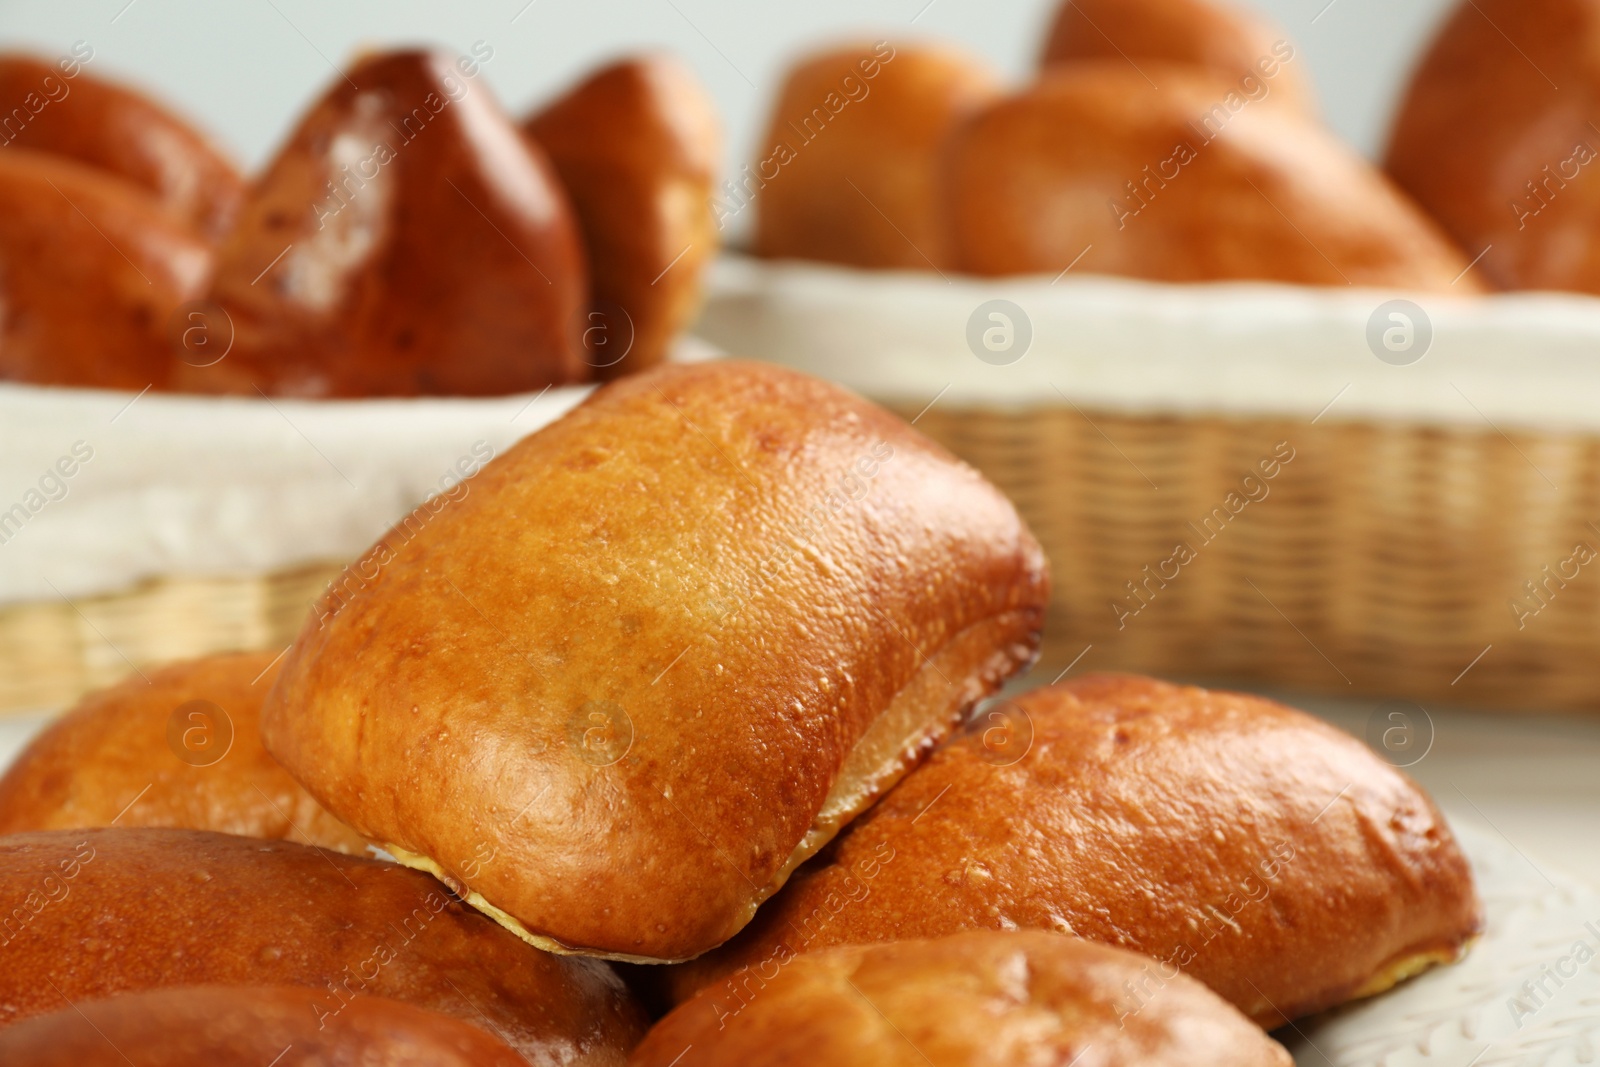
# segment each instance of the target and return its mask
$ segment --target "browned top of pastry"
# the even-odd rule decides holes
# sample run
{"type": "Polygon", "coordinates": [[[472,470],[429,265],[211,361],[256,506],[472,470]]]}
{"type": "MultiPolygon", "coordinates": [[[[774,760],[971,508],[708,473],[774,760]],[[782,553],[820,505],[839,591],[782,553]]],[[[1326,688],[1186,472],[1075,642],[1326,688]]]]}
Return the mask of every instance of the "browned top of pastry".
{"type": "Polygon", "coordinates": [[[229,356],[213,366],[184,372],[184,385],[200,391],[335,396],[446,394],[493,395],[585,380],[588,372],[579,357],[579,319],[587,288],[581,239],[568,202],[542,153],[521,135],[480,78],[469,78],[447,54],[405,51],[374,55],[353,65],[304,118],[248,194],[238,224],[221,247],[213,297],[230,315],[236,336],[229,356]]]}
{"type": "Polygon", "coordinates": [[[396,865],[294,844],[198,831],[160,829],[85,829],[0,836],[0,897],[10,909],[0,921],[0,948],[8,964],[0,973],[0,1025],[59,1010],[64,1004],[171,986],[292,984],[316,994],[320,1020],[339,1015],[356,994],[390,997],[484,1025],[536,1063],[617,1064],[642,1031],[638,1008],[609,967],[597,961],[558,957],[533,949],[456,899],[431,877],[396,865]]]}
{"type": "Polygon", "coordinates": [[[833,385],[769,365],[731,361],[662,367],[608,384],[581,406],[486,466],[457,503],[404,521],[348,572],[310,617],[262,714],[265,744],[329,810],[409,862],[435,869],[548,944],[629,957],[678,960],[730,937],[790,870],[890,783],[977,698],[1033,656],[1049,583],[1041,550],[1009,502],[978,474],[890,414],[833,385]]]}
{"type": "Polygon", "coordinates": [[[1093,1063],[1098,1067],[1202,1067],[1290,1067],[1287,1052],[1200,983],[1136,955],[1053,933],[972,931],[938,939],[833,949],[792,959],[744,1003],[720,1004],[711,992],[681,1006],[659,1023],[629,1059],[632,1067],[710,1067],[815,1063],[885,1067],[1008,1067],[1019,1064],[1093,1063]],[[1143,1001],[1132,991],[1149,990],[1143,1001]]]}
{"type": "Polygon", "coordinates": [[[721,131],[713,101],[689,68],[666,54],[647,54],[606,65],[525,122],[523,129],[547,152],[571,199],[584,234],[592,283],[590,315],[585,323],[584,359],[605,379],[649,368],[665,358],[670,344],[698,309],[701,275],[721,244],[711,205],[721,148],[721,131]]]}
{"type": "Polygon", "coordinates": [[[181,302],[199,294],[212,264],[209,249],[187,226],[174,220],[145,192],[123,180],[59,156],[10,147],[0,155],[0,295],[0,380],[138,390],[167,385],[176,351],[168,339],[171,319],[181,302]]]}
{"type": "Polygon", "coordinates": [[[93,47],[81,41],[54,62],[16,53],[0,55],[0,141],[8,148],[25,148],[62,155],[130,181],[145,190],[176,217],[212,239],[222,236],[231,222],[244,185],[235,167],[204,135],[163,106],[131,88],[98,78],[85,70],[94,57],[93,47]]]}
{"type": "Polygon", "coordinates": [[[968,928],[1044,927],[1140,951],[1196,977],[1266,1026],[1378,990],[1431,962],[1455,958],[1479,928],[1480,914],[1470,869],[1436,807],[1416,785],[1349,736],[1295,710],[1256,697],[1177,686],[1134,676],[1098,675],[1028,692],[954,740],[851,826],[826,856],[798,872],[741,936],[719,952],[669,974],[680,995],[712,982],[707,995],[726,1003],[773,971],[785,956],[825,945],[939,935],[968,928]],[[754,971],[721,980],[742,964],[754,971]]]}
{"type": "Polygon", "coordinates": [[[1590,0],[1479,0],[1458,6],[1423,57],[1398,112],[1387,154],[1387,170],[1472,254],[1484,253],[1478,269],[1497,286],[1509,288],[1570,289],[1600,294],[1600,183],[1593,164],[1600,155],[1600,134],[1593,123],[1600,103],[1600,6],[1590,0]]]}
{"type": "Polygon", "coordinates": [[[1260,15],[1227,0],[1066,0],[1058,7],[1042,57],[1043,66],[1078,60],[1118,60],[1137,70],[1147,60],[1198,66],[1232,82],[1243,91],[1272,97],[1308,111],[1314,109],[1312,86],[1303,61],[1283,30],[1260,15]]]}
{"type": "Polygon", "coordinates": [[[0,1061],[30,1067],[227,1067],[473,1067],[526,1067],[527,1061],[480,1026],[395,1000],[365,995],[354,997],[339,1014],[320,1021],[315,992],[296,986],[199,986],[170,988],[69,1005],[0,1030],[0,1061]]]}
{"type": "Polygon", "coordinates": [[[1466,294],[1476,289],[1465,256],[1386,178],[1316,123],[1290,109],[1253,103],[1231,82],[1188,66],[1142,64],[1143,74],[1120,61],[1070,63],[1050,72],[1033,86],[982,111],[956,134],[950,156],[954,227],[961,267],[979,274],[1058,273],[1067,268],[1169,281],[1260,280],[1332,286],[1378,286],[1466,294]]]}
{"type": "Polygon", "coordinates": [[[865,267],[925,270],[948,268],[953,264],[939,173],[944,143],[956,124],[998,95],[998,79],[979,59],[944,46],[861,42],[816,54],[800,62],[786,78],[756,160],[734,179],[724,207],[733,216],[753,203],[756,211],[755,251],[762,256],[812,259],[865,267]]]}
{"type": "Polygon", "coordinates": [[[357,854],[365,852],[365,840],[324,811],[262,748],[259,729],[260,706],[276,678],[278,651],[218,655],[136,675],[90,696],[39,735],[16,759],[0,781],[0,834],[97,826],[164,827],[210,830],[262,838],[281,838],[357,854]]]}

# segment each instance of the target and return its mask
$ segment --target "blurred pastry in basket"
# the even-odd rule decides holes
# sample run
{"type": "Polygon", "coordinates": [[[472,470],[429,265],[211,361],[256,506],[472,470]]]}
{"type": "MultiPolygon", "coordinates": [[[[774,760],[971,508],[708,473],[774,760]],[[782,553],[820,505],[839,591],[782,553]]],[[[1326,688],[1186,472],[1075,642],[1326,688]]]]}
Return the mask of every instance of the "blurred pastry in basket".
{"type": "Polygon", "coordinates": [[[86,66],[94,60],[94,48],[82,40],[55,60],[15,53],[0,54],[0,146],[54,153],[126,180],[149,193],[164,209],[208,238],[219,238],[231,224],[245,185],[234,165],[202,133],[161,105],[131,88],[87,74],[86,66]]]}
{"type": "Polygon", "coordinates": [[[391,999],[366,995],[352,998],[341,1012],[320,1021],[314,1009],[315,992],[297,986],[182,986],[78,1003],[0,1030],[0,1062],[33,1067],[218,1067],[355,1067],[361,1065],[400,1067],[527,1067],[528,1061],[482,1026],[391,999]]]}
{"type": "Polygon", "coordinates": [[[870,268],[941,269],[953,266],[938,167],[949,131],[999,93],[997,78],[983,63],[961,51],[938,45],[893,45],[882,41],[841,47],[809,57],[788,73],[759,151],[760,158],[733,179],[719,207],[719,221],[731,218],[753,202],[756,213],[754,251],[764,257],[812,259],[870,268]]]}
{"type": "Polygon", "coordinates": [[[934,936],[971,928],[1045,928],[1137,951],[1203,982],[1266,1028],[1386,988],[1423,969],[1458,958],[1480,929],[1481,915],[1470,869],[1442,816],[1422,790],[1354,739],[1302,713],[1261,698],[1178,686],[1135,676],[1099,675],[1032,691],[982,716],[844,833],[825,857],[800,870],[740,937],[716,953],[667,973],[680,998],[698,988],[725,1005],[749,997],[795,954],[833,944],[934,936]]]}
{"type": "Polygon", "coordinates": [[[837,948],[791,959],[746,1000],[727,1002],[710,991],[667,1014],[629,1058],[632,1067],[731,1067],[810,1063],[891,1067],[976,1067],[1091,1062],[1099,1067],[1291,1067],[1287,1052],[1211,991],[1172,968],[1132,953],[1045,931],[971,931],[942,938],[837,948]]]}
{"type": "Polygon", "coordinates": [[[1556,289],[1600,293],[1600,176],[1600,138],[1593,101],[1600,92],[1600,67],[1593,44],[1600,32],[1600,5],[1591,0],[1477,0],[1457,6],[1422,59],[1399,108],[1387,153],[1387,171],[1472,254],[1483,254],[1477,268],[1496,286],[1511,289],[1556,289]]]}
{"type": "Polygon", "coordinates": [[[33,740],[0,780],[0,833],[104,826],[189,828],[313,844],[352,854],[364,854],[366,841],[321,808],[262,748],[259,729],[260,707],[276,678],[278,652],[217,655],[131,676],[116,686],[95,692],[33,740]]]}
{"type": "Polygon", "coordinates": [[[1318,124],[1287,108],[1230,105],[1233,83],[1190,67],[1143,64],[1143,74],[1120,61],[1071,63],[1044,75],[1037,84],[984,110],[954,134],[949,157],[954,236],[959,266],[977,275],[1062,274],[1067,268],[1175,282],[1254,280],[1333,286],[1370,286],[1463,293],[1476,289],[1465,256],[1387,179],[1318,124]]]}
{"type": "Polygon", "coordinates": [[[303,987],[305,1017],[314,1024],[332,1024],[362,996],[389,997],[486,1027],[534,1063],[619,1064],[644,1030],[638,1006],[609,966],[600,961],[554,956],[527,945],[451,895],[430,876],[393,864],[291,843],[188,830],[110,828],[0,836],[0,899],[8,902],[0,942],[8,964],[0,973],[0,1026],[60,1010],[65,1005],[161,988],[198,985],[293,985],[303,987]]]}
{"type": "Polygon", "coordinates": [[[466,898],[540,946],[648,962],[689,958],[732,936],[786,877],[953,728],[965,709],[1034,658],[1048,592],[1047,566],[1033,535],[995,487],[900,420],[836,386],[770,365],[730,361],[661,367],[609,383],[566,417],[528,437],[476,475],[472,493],[419,528],[388,534],[328,592],[307,622],[262,713],[265,745],[327,808],[404,862],[436,873],[466,898]]]}
{"type": "Polygon", "coordinates": [[[620,60],[599,70],[525,122],[523,129],[548,155],[573,203],[585,240],[593,289],[584,329],[584,358],[604,380],[643,370],[665,359],[669,346],[698,309],[702,275],[719,247],[720,237],[710,205],[721,149],[721,135],[715,106],[690,69],[669,56],[652,54],[620,60]]]}
{"type": "Polygon", "coordinates": [[[175,361],[168,326],[182,303],[202,293],[212,264],[210,247],[186,224],[176,220],[142,189],[114,175],[52,154],[11,147],[0,155],[0,380],[138,391],[168,386],[175,361]]]}
{"type": "Polygon", "coordinates": [[[238,224],[221,246],[213,295],[233,333],[232,347],[219,362],[179,370],[183,385],[197,391],[318,397],[504,394],[585,380],[589,371],[580,357],[580,317],[588,297],[581,237],[565,193],[543,153],[523,137],[495,100],[472,60],[433,52],[403,51],[370,56],[355,64],[309,112],[249,192],[238,224]]]}
{"type": "Polygon", "coordinates": [[[1309,76],[1298,52],[1283,30],[1258,14],[1226,0],[1064,0],[1057,9],[1040,64],[1046,69],[1059,64],[1088,60],[1119,60],[1137,72],[1148,61],[1196,66],[1234,83],[1239,97],[1258,102],[1272,98],[1308,112],[1316,110],[1309,76]]]}

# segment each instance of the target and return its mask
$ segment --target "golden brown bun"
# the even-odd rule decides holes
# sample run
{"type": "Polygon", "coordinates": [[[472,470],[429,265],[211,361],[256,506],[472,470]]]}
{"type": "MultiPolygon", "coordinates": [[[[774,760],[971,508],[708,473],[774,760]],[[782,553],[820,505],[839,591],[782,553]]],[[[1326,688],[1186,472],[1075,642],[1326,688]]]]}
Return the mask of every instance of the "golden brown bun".
{"type": "Polygon", "coordinates": [[[592,282],[592,305],[585,333],[585,358],[603,380],[649,368],[665,359],[671,343],[698,310],[703,272],[721,242],[710,205],[721,148],[720,126],[712,100],[689,68],[667,55],[646,55],[618,61],[598,71],[526,122],[523,129],[545,150],[570,196],[584,235],[592,282]],[[627,320],[612,321],[617,306],[626,311],[627,320]],[[632,342],[624,357],[618,352],[631,333],[632,342]]]}
{"type": "Polygon", "coordinates": [[[572,211],[547,160],[515,128],[482,80],[469,79],[442,53],[396,52],[372,56],[354,65],[310,111],[248,195],[238,225],[220,249],[213,298],[231,317],[235,340],[227,357],[207,368],[183,368],[182,382],[196,391],[323,396],[496,395],[585,380],[589,374],[578,352],[580,315],[588,298],[582,246],[572,211]]]}
{"type": "Polygon", "coordinates": [[[143,191],[118,178],[58,156],[9,147],[0,152],[0,348],[0,380],[134,390],[167,386],[175,362],[168,336],[170,319],[181,303],[201,293],[212,263],[209,248],[186,226],[177,222],[143,191]]]}
{"type": "Polygon", "coordinates": [[[720,1003],[713,992],[682,1005],[660,1022],[629,1058],[631,1067],[754,1067],[814,1063],[851,1067],[979,1067],[1078,1063],[1092,1048],[1096,1067],[1291,1067],[1287,1052],[1200,983],[1134,954],[1051,933],[971,931],[939,939],[839,948],[795,958],[744,1002],[720,1003]]]}
{"type": "Polygon", "coordinates": [[[1594,122],[1600,97],[1600,55],[1593,43],[1600,34],[1600,4],[1590,0],[1478,0],[1460,6],[1444,25],[1416,71],[1393,128],[1386,163],[1389,173],[1473,255],[1486,250],[1478,267],[1492,283],[1502,288],[1574,290],[1600,294],[1600,180],[1594,176],[1600,141],[1594,122]]]}
{"type": "Polygon", "coordinates": [[[938,269],[953,266],[938,168],[948,134],[963,119],[998,95],[998,81],[984,64],[962,52],[935,45],[890,45],[880,42],[838,48],[806,59],[788,75],[755,163],[735,181],[729,211],[735,211],[754,193],[756,224],[754,248],[759,256],[811,259],[872,268],[938,269]]]}
{"type": "Polygon", "coordinates": [[[178,219],[211,238],[220,237],[231,224],[245,185],[236,168],[205,136],[164,107],[135,90],[87,74],[80,59],[70,53],[51,63],[24,54],[0,54],[0,101],[7,110],[1,114],[0,139],[7,149],[22,148],[57,154],[124,179],[144,189],[178,219]]]}
{"type": "Polygon", "coordinates": [[[1250,93],[1256,84],[1266,85],[1268,99],[1278,100],[1307,112],[1315,111],[1314,94],[1302,60],[1282,28],[1251,11],[1222,0],[1066,0],[1058,7],[1041,61],[1045,69],[1061,63],[1086,60],[1118,60],[1136,71],[1150,61],[1196,66],[1211,72],[1250,93]]]}
{"type": "Polygon", "coordinates": [[[1192,68],[1145,65],[1159,89],[1121,61],[1071,64],[1052,71],[1032,87],[983,111],[954,136],[950,158],[955,236],[962,268],[983,275],[1058,273],[1067,268],[1168,281],[1261,280],[1308,284],[1398,287],[1423,291],[1471,292],[1477,287],[1469,276],[1452,285],[1469,262],[1386,178],[1318,125],[1288,109],[1249,104],[1230,83],[1192,68]]]}
{"type": "Polygon", "coordinates": [[[999,491],[897,418],[837,387],[768,364],[724,362],[664,366],[608,384],[563,419],[525,439],[470,481],[471,493],[424,521],[396,528],[323,599],[297,641],[262,714],[265,745],[331,811],[408,863],[430,869],[541,946],[648,961],[689,958],[731,937],[798,864],[889,786],[981,696],[1033,658],[1049,589],[1039,545],[999,491]]]}
{"type": "Polygon", "coordinates": [[[219,1067],[525,1067],[528,1061],[479,1026],[394,1000],[363,995],[352,1000],[344,1011],[319,1025],[315,992],[293,986],[199,986],[164,989],[75,1004],[0,1030],[0,1061],[24,1067],[219,1067]]]}
{"type": "Polygon", "coordinates": [[[1266,1027],[1384,988],[1433,963],[1458,958],[1482,920],[1470,870],[1438,810],[1419,788],[1352,738],[1302,713],[1260,698],[1177,686],[1135,676],[1097,675],[1016,697],[1011,722],[982,717],[848,829],[826,856],[798,872],[739,938],[711,956],[667,973],[679,999],[702,987],[725,1003],[764,978],[785,955],[833,944],[933,936],[971,928],[1047,928],[1125,947],[1179,966],[1266,1027]]]}
{"type": "Polygon", "coordinates": [[[599,961],[559,957],[533,949],[459,901],[428,875],[391,864],[294,844],[198,831],[145,828],[67,830],[0,837],[0,899],[8,902],[0,935],[7,966],[0,970],[0,1027],[86,1000],[173,986],[287,984],[307,987],[322,1010],[311,1012],[315,1023],[337,1016],[354,994],[390,997],[487,1027],[535,1063],[618,1064],[643,1030],[637,1005],[608,966],[599,961]]]}
{"type": "Polygon", "coordinates": [[[324,811],[261,747],[259,709],[277,674],[274,652],[213,656],[130,677],[114,687],[94,693],[37,737],[16,759],[0,781],[0,834],[101,826],[186,828],[313,844],[352,854],[365,854],[365,840],[324,811]]]}

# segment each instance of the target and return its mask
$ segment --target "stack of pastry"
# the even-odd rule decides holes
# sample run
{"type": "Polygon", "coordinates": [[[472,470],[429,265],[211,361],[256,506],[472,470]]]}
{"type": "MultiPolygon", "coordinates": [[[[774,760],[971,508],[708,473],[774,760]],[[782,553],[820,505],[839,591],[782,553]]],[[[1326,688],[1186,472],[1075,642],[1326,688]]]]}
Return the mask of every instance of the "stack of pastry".
{"type": "Polygon", "coordinates": [[[374,54],[356,61],[305,115],[274,159],[249,183],[201,134],[143,95],[87,73],[93,50],[86,46],[52,65],[24,56],[0,57],[0,100],[20,104],[0,162],[0,296],[7,310],[0,336],[0,378],[54,385],[315,397],[493,395],[615,377],[659,363],[696,308],[702,271],[718,244],[709,204],[720,134],[710,101],[688,70],[670,58],[649,54],[612,63],[518,125],[502,110],[480,72],[487,48],[459,58],[421,50],[374,54]]]}
{"type": "Polygon", "coordinates": [[[1122,676],[1081,677],[996,705],[980,705],[1036,656],[1050,586],[1046,559],[1011,505],[983,478],[895,417],[838,388],[773,366],[731,362],[660,367],[616,381],[485,467],[467,495],[403,537],[385,537],[315,606],[291,649],[173,665],[89,698],[35,741],[0,783],[0,884],[9,967],[0,972],[0,1061],[110,1065],[133,1047],[166,1064],[338,1062],[425,1050],[435,1063],[788,1064],[821,1056],[847,1063],[922,1064],[1099,1063],[1288,1064],[1264,1028],[1382,989],[1463,952],[1481,923],[1470,871],[1440,813],[1417,786],[1350,738],[1274,702],[1122,676]]]}
{"type": "Polygon", "coordinates": [[[1252,280],[1469,292],[1479,289],[1466,256],[1397,186],[1331,135],[1316,116],[1302,57],[1279,30],[1221,0],[1069,0],[1059,8],[1034,83],[1008,93],[982,63],[950,47],[876,43],[834,49],[798,63],[783,87],[754,171],[757,253],[865,267],[998,275],[1098,272],[1177,282],[1252,280]]]}

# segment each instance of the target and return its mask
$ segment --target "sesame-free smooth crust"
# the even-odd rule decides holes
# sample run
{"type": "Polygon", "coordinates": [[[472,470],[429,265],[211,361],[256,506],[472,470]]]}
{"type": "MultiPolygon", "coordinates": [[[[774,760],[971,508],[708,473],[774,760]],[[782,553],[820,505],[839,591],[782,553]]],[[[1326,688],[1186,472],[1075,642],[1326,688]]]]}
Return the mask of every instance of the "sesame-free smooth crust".
{"type": "Polygon", "coordinates": [[[756,184],[754,250],[763,257],[808,259],[875,269],[941,270],[953,266],[941,169],[945,143],[954,128],[999,93],[999,78],[982,60],[950,46],[861,41],[809,55],[788,73],[754,162],[745,171],[756,184]]]}
{"type": "Polygon", "coordinates": [[[334,1067],[526,1067],[527,1061],[480,1026],[388,998],[357,996],[338,1015],[319,1020],[306,989],[293,986],[199,986],[168,988],[81,1003],[0,1030],[0,1062],[37,1067],[186,1067],[334,1067]]]}
{"type": "Polygon", "coordinates": [[[326,812],[261,746],[259,708],[275,679],[279,651],[214,655],[153,670],[92,694],[34,739],[0,779],[0,834],[100,826],[185,828],[295,841],[359,855],[365,853],[366,841],[326,812]]]}
{"type": "Polygon", "coordinates": [[[1592,177],[1600,139],[1591,123],[1600,93],[1600,5],[1591,0],[1473,0],[1456,4],[1421,57],[1397,108],[1386,154],[1386,170],[1466,248],[1481,256],[1478,269],[1496,288],[1600,292],[1600,186],[1592,177]]]}
{"type": "Polygon", "coordinates": [[[438,52],[404,50],[366,55],[350,66],[306,114],[243,199],[237,224],[220,246],[211,294],[235,332],[226,360],[179,368],[181,386],[195,392],[336,397],[507,394],[588,380],[578,343],[588,278],[579,230],[563,190],[542,151],[523,137],[498,103],[475,61],[438,52]]]}
{"type": "Polygon", "coordinates": [[[892,416],[841,389],[792,372],[751,362],[665,367],[613,383],[482,470],[459,501],[397,527],[331,589],[301,634],[262,716],[265,744],[332,813],[490,906],[524,935],[552,948],[649,961],[688,959],[733,935],[788,875],[950,729],[965,708],[1034,656],[1049,585],[1041,550],[1012,507],[988,482],[892,416]]]}
{"type": "Polygon", "coordinates": [[[664,360],[671,344],[699,308],[702,274],[720,248],[720,231],[711,206],[723,142],[715,105],[690,68],[666,53],[629,57],[603,67],[523,123],[522,130],[546,151],[570,198],[583,233],[591,277],[591,310],[585,321],[584,358],[603,380],[646,369],[664,360]]]}
{"type": "Polygon", "coordinates": [[[1266,97],[1310,113],[1315,110],[1313,89],[1304,63],[1282,29],[1253,12],[1227,0],[1066,0],[1058,6],[1040,63],[1043,67],[1083,60],[1118,60],[1133,68],[1153,60],[1198,67],[1235,82],[1242,94],[1266,83],[1270,89],[1266,97]]]}
{"type": "Polygon", "coordinates": [[[717,953],[668,974],[679,999],[704,986],[726,1004],[746,999],[791,955],[833,944],[934,936],[969,928],[1046,928],[1132,949],[1200,980],[1266,1027],[1377,991],[1423,968],[1457,958],[1480,929],[1481,915],[1469,867],[1440,813],[1422,790],[1351,737],[1292,709],[1261,698],[1180,686],[1134,676],[1096,675],[1027,693],[979,719],[849,828],[826,857],[801,870],[740,937],[717,953]]]}
{"type": "Polygon", "coordinates": [[[397,865],[291,843],[188,830],[111,828],[0,836],[0,897],[10,909],[0,920],[0,949],[9,965],[0,971],[0,1027],[77,1002],[172,986],[290,984],[304,987],[307,1011],[317,1022],[337,1018],[358,994],[394,998],[490,1028],[533,1064],[618,1064],[644,1029],[639,1007],[606,963],[541,953],[454,898],[433,878],[397,865]]]}
{"type": "Polygon", "coordinates": [[[1076,272],[1106,273],[1171,282],[1255,280],[1310,285],[1387,287],[1465,295],[1482,288],[1468,271],[1469,258],[1383,174],[1297,109],[1242,97],[1236,81],[1192,65],[1144,61],[1136,71],[1121,59],[1069,62],[1047,70],[1031,85],[983,110],[954,132],[947,151],[957,267],[979,275],[1076,272]]]}
{"type": "Polygon", "coordinates": [[[758,996],[731,1011],[707,994],[680,1006],[659,1023],[630,1057],[631,1067],[757,1067],[812,1063],[852,1067],[1011,1067],[1022,1064],[1093,1064],[1100,1067],[1290,1067],[1288,1052],[1201,984],[1174,972],[1143,1002],[1131,992],[1148,980],[1148,961],[1132,953],[1045,931],[970,931],[939,939],[836,948],[792,959],[758,996]]]}
{"type": "Polygon", "coordinates": [[[236,167],[205,135],[167,108],[134,89],[87,73],[84,67],[94,59],[94,48],[81,40],[53,63],[19,52],[0,55],[0,98],[9,110],[23,104],[26,121],[19,125],[15,111],[7,110],[6,148],[45,152],[70,159],[132,183],[153,196],[168,213],[209,239],[221,238],[232,221],[245,185],[236,167]]]}

